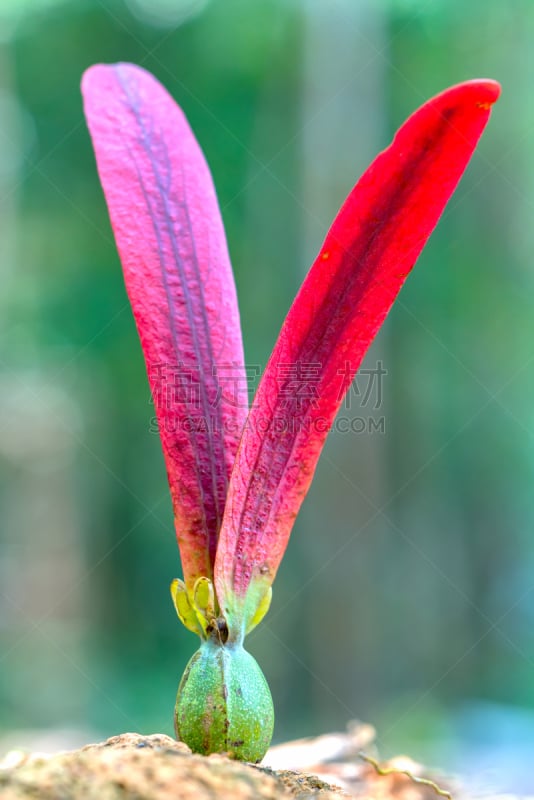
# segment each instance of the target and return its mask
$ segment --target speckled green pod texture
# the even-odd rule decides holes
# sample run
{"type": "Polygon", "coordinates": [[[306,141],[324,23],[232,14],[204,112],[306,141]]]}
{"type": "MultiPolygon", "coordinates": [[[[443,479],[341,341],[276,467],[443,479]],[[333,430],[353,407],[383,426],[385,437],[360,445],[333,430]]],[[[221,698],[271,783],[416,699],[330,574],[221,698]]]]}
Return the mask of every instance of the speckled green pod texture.
{"type": "Polygon", "coordinates": [[[274,711],[269,687],[255,659],[239,644],[233,643],[223,644],[209,640],[203,642],[199,650],[194,654],[186,668],[178,689],[175,712],[175,727],[177,738],[187,744],[194,752],[206,755],[217,752],[226,754],[235,759],[257,763],[264,757],[271,741],[274,722],[274,711]]]}

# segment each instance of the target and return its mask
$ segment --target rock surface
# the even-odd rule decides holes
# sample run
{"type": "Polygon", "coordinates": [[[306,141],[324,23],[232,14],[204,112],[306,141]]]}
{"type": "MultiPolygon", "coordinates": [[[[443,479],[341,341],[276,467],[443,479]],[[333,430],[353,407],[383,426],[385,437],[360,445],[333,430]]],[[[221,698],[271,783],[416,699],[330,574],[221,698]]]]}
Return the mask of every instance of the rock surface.
{"type": "Polygon", "coordinates": [[[50,756],[29,755],[13,752],[6,756],[0,766],[0,797],[5,800],[133,800],[201,800],[205,798],[225,800],[274,800],[278,798],[317,798],[339,800],[340,790],[332,790],[320,779],[287,772],[278,774],[269,770],[229,760],[225,757],[215,755],[208,757],[193,755],[185,745],[163,735],[142,736],[131,732],[110,739],[101,744],[89,745],[79,750],[50,756]]]}
{"type": "MultiPolygon", "coordinates": [[[[360,800],[437,800],[441,797],[452,800],[450,783],[427,776],[421,766],[407,760],[397,759],[385,765],[379,764],[373,751],[374,730],[369,726],[353,725],[346,734],[335,734],[292,742],[271,749],[266,759],[272,767],[258,766],[233,761],[221,755],[205,757],[192,754],[187,746],[161,734],[146,736],[134,733],[128,733],[73,751],[51,755],[10,752],[0,762],[0,800],[188,800],[285,800],[298,799],[339,800],[343,797],[354,797],[360,800]]],[[[454,800],[466,798],[457,787],[453,787],[454,800]]]]}

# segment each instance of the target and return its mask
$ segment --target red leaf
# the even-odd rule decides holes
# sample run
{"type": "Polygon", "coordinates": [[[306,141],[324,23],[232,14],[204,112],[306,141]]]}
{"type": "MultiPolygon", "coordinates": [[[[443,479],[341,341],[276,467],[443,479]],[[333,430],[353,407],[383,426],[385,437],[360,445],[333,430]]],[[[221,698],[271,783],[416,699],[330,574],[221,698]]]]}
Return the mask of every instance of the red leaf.
{"type": "Polygon", "coordinates": [[[501,88],[495,82],[478,80],[454,86],[423,105],[399,130],[390,147],[378,156],[358,182],[343,205],[288,314],[254,400],[233,469],[214,573],[218,598],[230,620],[252,616],[262,590],[273,581],[297,513],[310,484],[328,430],[350,383],[343,375],[354,374],[454,190],[479,139],[501,88]]]}
{"type": "Polygon", "coordinates": [[[158,82],[143,69],[129,64],[95,65],[85,73],[82,84],[85,112],[123,268],[126,285],[141,341],[157,415],[172,498],[185,579],[190,588],[198,575],[211,576],[230,473],[247,410],[246,400],[235,403],[233,387],[244,386],[243,353],[235,288],[215,191],[207,164],[181,110],[158,82]]]}

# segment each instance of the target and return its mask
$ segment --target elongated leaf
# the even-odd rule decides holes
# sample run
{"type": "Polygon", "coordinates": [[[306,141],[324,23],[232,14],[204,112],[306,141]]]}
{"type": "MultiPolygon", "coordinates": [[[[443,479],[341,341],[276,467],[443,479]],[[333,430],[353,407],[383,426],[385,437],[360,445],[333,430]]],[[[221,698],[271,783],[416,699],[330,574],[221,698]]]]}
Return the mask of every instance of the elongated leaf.
{"type": "Polygon", "coordinates": [[[278,569],[296,514],[309,487],[324,440],[350,382],[467,165],[499,93],[499,85],[491,81],[473,81],[450,88],[418,109],[398,131],[391,146],[377,157],[352,190],[331,227],[322,248],[288,314],[254,400],[232,474],[215,567],[216,591],[230,624],[245,626],[278,569]]]}
{"type": "Polygon", "coordinates": [[[199,576],[211,577],[230,473],[247,410],[241,335],[235,288],[214,187],[206,162],[181,110],[158,82],[148,73],[132,64],[96,65],[85,73],[82,84],[85,112],[95,151],[99,171],[124,272],[125,280],[143,349],[160,432],[172,498],[185,580],[190,591],[199,576]]]}

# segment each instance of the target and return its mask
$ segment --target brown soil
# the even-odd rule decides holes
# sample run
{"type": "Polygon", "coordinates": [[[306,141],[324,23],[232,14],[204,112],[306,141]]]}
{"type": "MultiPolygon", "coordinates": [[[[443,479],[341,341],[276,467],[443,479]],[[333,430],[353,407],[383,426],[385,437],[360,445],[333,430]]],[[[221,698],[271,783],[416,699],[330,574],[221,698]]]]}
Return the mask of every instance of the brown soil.
{"type": "Polygon", "coordinates": [[[398,760],[387,765],[379,764],[373,751],[373,732],[370,726],[354,725],[347,734],[334,734],[273,747],[266,760],[278,769],[235,762],[221,755],[204,757],[192,754],[187,746],[161,734],[146,736],[130,732],[77,750],[48,756],[10,752],[0,763],[0,799],[5,800],[256,800],[272,800],[279,798],[338,800],[342,797],[356,797],[362,800],[438,800],[442,797],[460,800],[465,796],[448,781],[430,776],[416,763],[398,760]]]}

